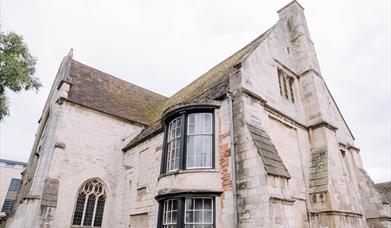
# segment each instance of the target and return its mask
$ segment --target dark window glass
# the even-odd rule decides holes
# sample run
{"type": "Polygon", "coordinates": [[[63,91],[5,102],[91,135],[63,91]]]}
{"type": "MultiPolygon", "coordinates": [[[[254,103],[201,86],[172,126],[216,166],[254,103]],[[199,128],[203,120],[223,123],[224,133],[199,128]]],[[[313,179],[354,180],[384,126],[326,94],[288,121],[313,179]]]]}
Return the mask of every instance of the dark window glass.
{"type": "Polygon", "coordinates": [[[20,187],[21,183],[21,180],[19,179],[15,179],[13,178],[10,183],[9,190],[10,191],[18,191],[20,187]]]}
{"type": "Polygon", "coordinates": [[[278,76],[279,87],[280,91],[280,95],[286,99],[292,101],[290,102],[295,103],[294,86],[294,78],[291,76],[286,72],[278,68],[277,70],[278,76]]]}
{"type": "Polygon", "coordinates": [[[289,80],[290,94],[291,100],[294,104],[295,102],[293,87],[294,85],[293,86],[294,79],[291,77],[290,76],[289,80]]]}
{"type": "Polygon", "coordinates": [[[8,213],[10,213],[12,211],[13,207],[15,201],[14,200],[6,199],[5,199],[2,207],[1,212],[8,213]]]}
{"type": "Polygon", "coordinates": [[[76,203],[72,224],[78,226],[82,225],[88,227],[101,227],[103,217],[106,195],[104,184],[97,180],[90,180],[83,185],[80,190],[78,196],[76,203]]]}
{"type": "Polygon", "coordinates": [[[81,225],[82,218],[84,209],[85,201],[85,194],[84,192],[80,192],[78,197],[74,214],[73,223],[73,225],[81,225]]]}
{"type": "Polygon", "coordinates": [[[95,195],[91,194],[92,195],[89,195],[86,207],[84,220],[83,225],[86,226],[91,226],[92,219],[95,205],[96,198],[95,195]]]}
{"type": "Polygon", "coordinates": [[[102,194],[98,199],[96,211],[95,216],[94,226],[100,227],[102,223],[104,209],[105,199],[105,198],[102,194]]]}

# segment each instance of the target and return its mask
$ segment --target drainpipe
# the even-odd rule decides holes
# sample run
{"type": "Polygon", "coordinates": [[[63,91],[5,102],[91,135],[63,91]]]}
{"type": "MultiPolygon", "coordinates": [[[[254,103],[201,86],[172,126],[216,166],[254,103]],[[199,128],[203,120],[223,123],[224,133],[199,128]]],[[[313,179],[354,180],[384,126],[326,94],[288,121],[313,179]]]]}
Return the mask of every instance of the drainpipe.
{"type": "Polygon", "coordinates": [[[236,155],[234,137],[234,129],[233,108],[233,102],[232,104],[233,99],[231,95],[231,92],[227,92],[227,96],[229,104],[229,110],[228,108],[229,114],[230,135],[230,153],[231,157],[232,175],[232,186],[233,198],[234,218],[234,227],[236,228],[240,227],[238,225],[238,217],[237,200],[237,196],[236,171],[236,155]]]}

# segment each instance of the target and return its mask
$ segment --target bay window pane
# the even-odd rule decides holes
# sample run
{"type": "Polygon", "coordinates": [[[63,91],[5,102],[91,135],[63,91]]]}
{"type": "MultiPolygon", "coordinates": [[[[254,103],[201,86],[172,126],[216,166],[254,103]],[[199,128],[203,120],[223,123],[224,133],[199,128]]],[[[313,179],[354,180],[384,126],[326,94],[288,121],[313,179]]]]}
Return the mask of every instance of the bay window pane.
{"type": "Polygon", "coordinates": [[[163,211],[163,227],[166,228],[172,228],[176,227],[177,221],[177,200],[166,200],[165,202],[164,200],[163,211]]]}
{"type": "Polygon", "coordinates": [[[200,197],[202,198],[196,197],[198,198],[187,198],[185,202],[185,227],[203,227],[201,228],[208,227],[213,227],[213,203],[212,198],[206,198],[200,197]]]}
{"type": "Polygon", "coordinates": [[[212,134],[212,114],[210,113],[205,113],[204,116],[205,120],[204,125],[204,133],[208,134],[212,134]]]}
{"type": "Polygon", "coordinates": [[[196,198],[195,200],[195,204],[194,208],[197,210],[202,210],[203,206],[203,198],[196,198]]]}
{"type": "Polygon", "coordinates": [[[204,211],[203,214],[204,212],[203,217],[205,222],[208,223],[212,223],[212,215],[211,211],[204,211]]]}
{"type": "Polygon", "coordinates": [[[196,130],[195,129],[195,125],[196,127],[195,122],[196,122],[195,119],[195,115],[189,115],[188,118],[188,134],[194,134],[196,130]]]}
{"type": "Polygon", "coordinates": [[[167,144],[167,160],[166,171],[169,171],[174,170],[179,168],[180,145],[181,132],[181,128],[182,124],[181,121],[181,117],[178,117],[170,122],[168,131],[167,144]]]}
{"type": "Polygon", "coordinates": [[[188,115],[188,120],[187,143],[186,150],[187,154],[186,165],[187,168],[212,168],[212,143],[213,135],[212,128],[213,130],[212,121],[212,113],[196,113],[188,115]]]}

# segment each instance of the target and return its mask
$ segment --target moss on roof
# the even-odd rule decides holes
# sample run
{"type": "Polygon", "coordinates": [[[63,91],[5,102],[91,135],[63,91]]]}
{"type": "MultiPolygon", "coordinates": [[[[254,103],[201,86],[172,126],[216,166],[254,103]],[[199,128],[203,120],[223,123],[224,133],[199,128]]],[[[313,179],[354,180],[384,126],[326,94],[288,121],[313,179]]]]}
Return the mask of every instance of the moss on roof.
{"type": "Polygon", "coordinates": [[[176,93],[167,100],[158,108],[154,110],[151,126],[145,129],[135,138],[129,142],[127,146],[122,150],[125,151],[135,146],[149,138],[161,132],[162,128],[160,121],[162,115],[165,111],[174,107],[193,102],[205,101],[207,102],[216,98],[228,92],[229,88],[229,77],[228,73],[258,47],[267,36],[273,30],[274,26],[260,36],[244,47],[214,67],[194,81],[176,93]]]}
{"type": "Polygon", "coordinates": [[[227,74],[232,68],[238,64],[260,44],[266,36],[272,29],[271,28],[243,48],[238,51],[214,67],[194,81],[176,93],[172,96],[164,103],[160,109],[160,113],[155,113],[158,114],[154,117],[154,121],[159,120],[162,112],[171,107],[179,104],[195,100],[201,96],[207,91],[213,88],[213,87],[222,83],[227,79],[227,74]]]}
{"type": "Polygon", "coordinates": [[[382,199],[388,203],[391,203],[391,181],[389,182],[379,183],[375,184],[375,186],[377,190],[381,195],[384,198],[382,199]]]}
{"type": "Polygon", "coordinates": [[[168,99],[161,95],[125,81],[93,68],[76,61],[72,60],[70,76],[72,85],[68,96],[68,100],[81,105],[109,114],[134,122],[144,125],[149,125],[151,122],[151,117],[162,105],[168,99]]]}
{"type": "Polygon", "coordinates": [[[69,79],[72,84],[68,96],[67,100],[95,110],[100,111],[147,127],[123,149],[126,150],[161,131],[160,119],[165,111],[174,107],[193,102],[211,101],[226,94],[229,89],[229,73],[251,53],[252,53],[270,32],[273,27],[234,54],[220,63],[169,98],[130,83],[103,72],[71,59],[71,67],[69,79]]]}

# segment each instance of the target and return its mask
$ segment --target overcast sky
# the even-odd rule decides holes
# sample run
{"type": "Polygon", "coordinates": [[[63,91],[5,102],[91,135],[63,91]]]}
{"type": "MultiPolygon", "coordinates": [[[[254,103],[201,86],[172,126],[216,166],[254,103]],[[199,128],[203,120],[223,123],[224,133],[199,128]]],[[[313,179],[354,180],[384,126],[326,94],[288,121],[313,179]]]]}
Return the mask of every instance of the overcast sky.
{"type": "MultiPolygon", "coordinates": [[[[11,105],[11,115],[0,126],[0,158],[27,161],[29,156],[40,115],[62,58],[66,55],[70,48],[74,48],[74,59],[153,91],[169,96],[248,43],[274,24],[279,19],[276,11],[288,3],[288,0],[236,0],[212,0],[140,0],[136,1],[124,0],[1,0],[2,31],[15,31],[23,36],[31,51],[38,59],[36,75],[42,80],[43,88],[38,92],[8,93],[11,105]]],[[[389,0],[374,0],[370,1],[358,0],[301,0],[320,64],[322,73],[356,139],[365,168],[376,182],[391,181],[391,138],[390,49],[390,14],[391,8],[389,0]]]]}

